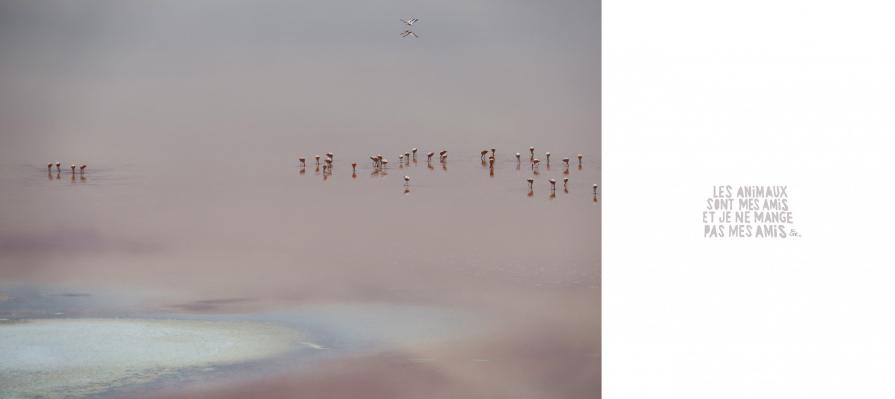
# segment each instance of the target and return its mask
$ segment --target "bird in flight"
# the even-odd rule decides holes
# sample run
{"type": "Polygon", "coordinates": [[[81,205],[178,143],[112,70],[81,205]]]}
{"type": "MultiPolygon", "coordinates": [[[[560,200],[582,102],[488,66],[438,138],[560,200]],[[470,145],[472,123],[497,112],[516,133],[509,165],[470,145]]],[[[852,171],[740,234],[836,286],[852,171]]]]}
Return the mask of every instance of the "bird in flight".
{"type": "Polygon", "coordinates": [[[413,24],[419,21],[419,19],[410,17],[408,20],[401,19],[402,22],[409,26],[413,26],[413,24]]]}
{"type": "Polygon", "coordinates": [[[405,31],[401,33],[401,34],[402,37],[406,37],[412,35],[413,37],[418,38],[419,36],[412,31],[410,30],[405,30],[405,31]]]}

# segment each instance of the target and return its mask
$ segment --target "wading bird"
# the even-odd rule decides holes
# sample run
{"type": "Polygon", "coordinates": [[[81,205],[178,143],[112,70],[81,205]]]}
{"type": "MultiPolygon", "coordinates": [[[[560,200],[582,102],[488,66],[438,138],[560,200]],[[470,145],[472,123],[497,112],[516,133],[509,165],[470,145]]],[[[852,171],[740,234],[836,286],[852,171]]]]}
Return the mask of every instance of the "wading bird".
{"type": "Polygon", "coordinates": [[[428,152],[427,155],[427,162],[431,162],[432,157],[434,156],[434,152],[428,152]]]}
{"type": "Polygon", "coordinates": [[[521,161],[520,156],[521,158],[521,154],[517,152],[516,154],[515,152],[515,158],[516,156],[517,163],[521,161]]]}
{"type": "Polygon", "coordinates": [[[533,189],[533,185],[534,179],[532,178],[528,178],[527,181],[529,185],[529,189],[531,190],[533,189]]]}
{"type": "Polygon", "coordinates": [[[405,181],[404,185],[407,186],[409,185],[410,177],[405,175],[404,177],[404,181],[405,181]]]}
{"type": "Polygon", "coordinates": [[[57,170],[57,172],[61,172],[61,162],[56,161],[55,166],[57,170]]]}
{"type": "Polygon", "coordinates": [[[70,164],[70,167],[73,175],[75,173],[76,165],[72,164],[71,166],[70,164]]]}
{"type": "Polygon", "coordinates": [[[596,184],[593,184],[593,195],[596,196],[598,191],[598,187],[600,187],[596,184]]]}
{"type": "Polygon", "coordinates": [[[583,155],[581,154],[577,154],[578,162],[579,169],[582,165],[582,159],[583,155]]]}
{"type": "Polygon", "coordinates": [[[529,148],[530,154],[530,159],[534,159],[534,154],[533,156],[535,148],[533,146],[529,148]]]}
{"type": "Polygon", "coordinates": [[[549,183],[551,184],[551,191],[555,191],[555,183],[556,183],[555,179],[551,179],[553,178],[549,179],[549,183]]]}
{"type": "Polygon", "coordinates": [[[305,159],[304,157],[300,157],[299,159],[300,167],[303,168],[305,167],[305,159]]]}
{"type": "Polygon", "coordinates": [[[567,184],[568,184],[569,179],[568,177],[564,177],[563,180],[563,190],[566,192],[568,192],[567,184]]]}
{"type": "Polygon", "coordinates": [[[417,148],[413,148],[411,151],[412,153],[413,159],[416,159],[416,155],[418,150],[417,148]]]}
{"type": "Polygon", "coordinates": [[[315,155],[314,157],[316,162],[316,166],[320,166],[319,165],[320,156],[319,155],[315,155]]]}
{"type": "Polygon", "coordinates": [[[486,154],[487,156],[488,150],[483,150],[480,152],[481,158],[481,159],[484,163],[485,159],[486,154]]]}
{"type": "Polygon", "coordinates": [[[531,162],[532,168],[534,170],[539,166],[540,160],[535,158],[534,160],[533,158],[531,162]]]}
{"type": "Polygon", "coordinates": [[[352,172],[355,173],[356,173],[357,162],[356,164],[356,162],[352,162],[352,172]]]}
{"type": "Polygon", "coordinates": [[[48,172],[51,172],[53,164],[52,162],[50,164],[49,162],[47,166],[48,168],[48,172]]]}
{"type": "Polygon", "coordinates": [[[496,150],[495,148],[491,148],[491,151],[492,155],[490,156],[495,157],[496,155],[496,150]]]}
{"type": "Polygon", "coordinates": [[[550,152],[546,152],[545,154],[546,158],[546,164],[549,165],[550,159],[550,152]]]}
{"type": "Polygon", "coordinates": [[[330,152],[329,152],[325,154],[330,160],[333,160],[334,158],[334,154],[330,152]]]}
{"type": "Polygon", "coordinates": [[[86,164],[81,164],[79,170],[80,168],[80,174],[82,174],[83,175],[85,170],[87,166],[86,164]]]}

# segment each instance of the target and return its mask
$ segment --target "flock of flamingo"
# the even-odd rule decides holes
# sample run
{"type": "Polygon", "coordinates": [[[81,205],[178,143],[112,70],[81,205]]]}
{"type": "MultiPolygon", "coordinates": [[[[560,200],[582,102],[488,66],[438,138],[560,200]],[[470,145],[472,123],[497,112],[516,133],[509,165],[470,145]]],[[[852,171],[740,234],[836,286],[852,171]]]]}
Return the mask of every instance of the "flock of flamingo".
{"type": "MultiPolygon", "coordinates": [[[[55,166],[57,173],[61,173],[61,162],[57,162],[53,163],[51,162],[47,164],[48,173],[52,173],[53,166],[55,166]]],[[[86,164],[81,164],[79,168],[81,176],[83,175],[87,166],[86,164]]],[[[70,167],[72,174],[74,174],[76,170],[77,166],[73,163],[70,167]]]]}
{"type": "MultiPolygon", "coordinates": [[[[314,155],[315,171],[319,172],[322,166],[323,177],[325,181],[332,174],[334,157],[333,152],[327,152],[321,165],[321,155],[314,155]]],[[[380,154],[369,155],[374,175],[384,174],[390,162],[380,154]]],[[[479,155],[483,166],[488,165],[492,177],[494,174],[494,166],[496,158],[496,148],[482,150],[479,155]]],[[[399,155],[399,167],[409,166],[411,161],[416,162],[418,149],[414,148],[410,151],[399,155]]],[[[530,156],[528,162],[534,176],[538,176],[541,160],[535,157],[535,147],[529,147],[530,156]]],[[[564,168],[563,191],[568,193],[570,158],[562,158],[564,168]]],[[[448,150],[442,150],[438,154],[442,168],[446,170],[446,165],[448,154],[448,150]]],[[[308,160],[303,156],[298,158],[300,173],[304,175],[308,160]]],[[[533,195],[535,177],[530,177],[526,179],[529,186],[528,196],[533,195]]],[[[426,157],[427,166],[432,170],[432,158],[436,155],[435,152],[427,152],[426,157]]],[[[550,185],[551,196],[555,195],[557,181],[552,178],[547,181],[550,185]]],[[[405,175],[404,180],[405,193],[409,193],[410,177],[405,175]]],[[[546,168],[550,167],[551,152],[545,152],[545,159],[546,168]]],[[[522,155],[517,152],[515,156],[518,171],[522,161],[522,155]]],[[[597,201],[599,188],[598,184],[593,184],[594,201],[597,201]]],[[[577,154],[578,170],[582,168],[583,154],[577,154]]],[[[356,177],[358,162],[352,162],[352,177],[356,177]]]]}
{"type": "MultiPolygon", "coordinates": [[[[56,170],[55,180],[61,179],[62,167],[62,163],[57,161],[58,162],[51,162],[47,164],[48,179],[54,180],[53,171],[54,166],[56,170]]],[[[76,175],[79,175],[82,182],[86,181],[85,175],[85,171],[88,165],[82,164],[78,167],[76,164],[70,165],[71,173],[71,179],[74,183],[76,175]],[[75,171],[79,168],[79,172],[75,171]]]]}

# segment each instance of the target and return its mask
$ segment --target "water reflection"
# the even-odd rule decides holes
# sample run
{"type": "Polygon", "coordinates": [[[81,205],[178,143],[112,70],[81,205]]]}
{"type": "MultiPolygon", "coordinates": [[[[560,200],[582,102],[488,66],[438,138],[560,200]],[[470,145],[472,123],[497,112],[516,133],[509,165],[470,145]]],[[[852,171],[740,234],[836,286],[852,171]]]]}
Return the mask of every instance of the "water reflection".
{"type": "MultiPolygon", "coordinates": [[[[9,266],[0,270],[3,278],[50,279],[62,272],[74,274],[96,287],[124,286],[174,292],[177,299],[159,305],[159,311],[193,315],[259,314],[277,308],[281,302],[326,303],[345,301],[423,304],[434,303],[477,311],[497,311],[500,331],[480,333],[488,339],[516,340],[519,336],[510,320],[538,320],[525,325],[534,335],[548,333],[541,325],[549,325],[582,342],[583,352],[599,352],[598,330],[579,327],[579,322],[593,323],[598,317],[583,316],[580,311],[555,312],[577,302],[592,304],[599,300],[599,272],[592,261],[599,253],[586,242],[568,237],[593,236],[599,221],[596,190],[591,207],[586,192],[571,192],[565,179],[562,199],[557,201],[555,190],[535,195],[533,186],[550,189],[549,179],[562,180],[560,171],[533,168],[532,173],[497,173],[501,168],[521,170],[509,151],[507,159],[486,163],[489,178],[484,177],[474,159],[455,159],[448,173],[446,158],[440,170],[426,161],[427,173],[413,173],[419,164],[404,162],[402,173],[394,177],[386,163],[369,171],[371,179],[357,179],[358,170],[353,167],[348,180],[349,153],[343,166],[314,168],[327,183],[327,190],[314,190],[317,179],[301,180],[280,160],[247,164],[210,176],[192,167],[159,171],[155,165],[136,168],[141,184],[97,185],[102,195],[83,201],[89,190],[54,191],[58,185],[44,185],[45,195],[30,194],[22,221],[11,226],[30,226],[35,219],[52,229],[57,219],[74,226],[94,226],[96,234],[77,230],[35,238],[19,237],[21,228],[0,227],[3,264],[39,265],[38,269],[9,266]],[[554,223],[568,226],[567,234],[531,237],[529,226],[554,223]],[[154,210],[153,218],[131,218],[133,206],[154,210]],[[413,184],[400,188],[406,201],[392,201],[405,175],[413,176],[413,184]],[[544,244],[558,249],[558,255],[520,249],[544,244]],[[483,245],[495,233],[507,238],[506,243],[483,245]],[[65,266],[42,260],[65,253],[65,266]],[[404,233],[399,241],[382,226],[394,226],[404,233]],[[550,213],[531,209],[551,200],[550,213]],[[469,229],[483,220],[492,220],[487,229],[469,229]],[[294,207],[297,199],[312,206],[294,207]],[[177,190],[176,199],[162,193],[177,190]],[[170,226],[189,226],[183,231],[170,226]],[[244,227],[234,231],[234,222],[244,227]],[[467,191],[478,195],[456,195],[467,191]]],[[[497,351],[481,350],[479,339],[457,340],[470,348],[456,364],[505,365],[531,340],[497,351]]],[[[98,316],[99,309],[101,298],[73,295],[66,297],[91,303],[82,309],[48,307],[30,314],[46,317],[98,316]]],[[[410,358],[432,358],[433,371],[442,372],[453,366],[441,356],[424,356],[407,349],[410,358]]],[[[576,169],[575,179],[599,181],[599,170],[576,169]]],[[[568,353],[554,359],[557,370],[571,364],[568,353]]],[[[549,372],[543,362],[526,365],[531,373],[549,372]]],[[[103,171],[103,179],[121,179],[122,167],[110,173],[103,171]]],[[[73,287],[60,293],[94,293],[89,289],[73,287]]],[[[21,197],[21,192],[3,191],[3,199],[21,197]]],[[[495,376],[495,384],[512,384],[504,376],[495,376]]],[[[338,338],[321,345],[337,349],[338,338]]],[[[434,344],[424,350],[441,351],[448,349],[434,344]]],[[[71,175],[75,182],[85,182],[88,177],[71,175]]],[[[536,344],[549,351],[550,344],[538,340],[536,344]]]]}

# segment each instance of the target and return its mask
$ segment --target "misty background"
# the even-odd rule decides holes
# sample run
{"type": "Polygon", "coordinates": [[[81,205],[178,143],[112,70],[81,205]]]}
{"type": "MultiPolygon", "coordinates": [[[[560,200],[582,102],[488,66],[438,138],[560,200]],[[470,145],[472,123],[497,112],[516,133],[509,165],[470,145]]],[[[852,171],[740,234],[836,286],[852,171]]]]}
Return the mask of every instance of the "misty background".
{"type": "Polygon", "coordinates": [[[490,145],[505,148],[549,143],[555,150],[585,148],[589,154],[599,154],[600,68],[600,5],[598,1],[252,1],[5,1],[0,2],[0,150],[3,162],[47,162],[53,158],[124,162],[207,160],[218,168],[232,163],[296,157],[297,151],[317,145],[341,154],[352,148],[379,148],[383,142],[398,142],[420,147],[477,148],[490,145]],[[414,28],[420,39],[399,37],[405,26],[398,18],[421,18],[414,28]]]}

